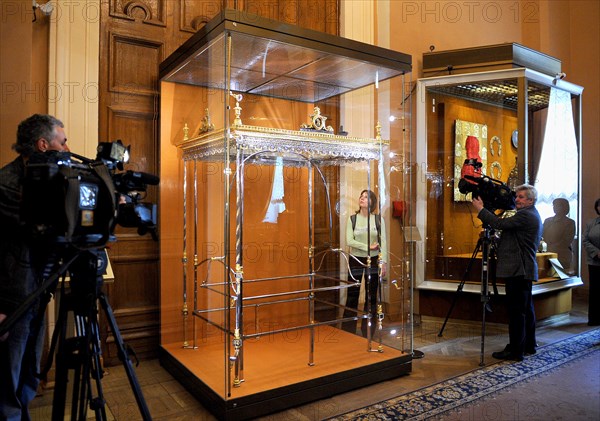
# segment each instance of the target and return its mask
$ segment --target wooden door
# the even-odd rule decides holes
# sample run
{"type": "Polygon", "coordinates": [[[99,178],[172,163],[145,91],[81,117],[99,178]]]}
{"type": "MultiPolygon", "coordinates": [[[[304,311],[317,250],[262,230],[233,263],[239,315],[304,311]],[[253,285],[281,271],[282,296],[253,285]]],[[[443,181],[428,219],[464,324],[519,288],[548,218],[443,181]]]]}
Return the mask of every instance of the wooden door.
{"type": "MultiPolygon", "coordinates": [[[[131,160],[126,169],[158,174],[159,164],[159,94],[158,73],[159,63],[225,7],[237,9],[292,24],[333,34],[338,34],[339,7],[338,0],[278,0],[256,1],[246,0],[232,1],[196,0],[107,0],[101,2],[99,138],[103,141],[122,140],[124,144],[131,145],[131,160]]],[[[115,282],[106,285],[108,299],[125,342],[133,347],[140,359],[152,358],[157,355],[159,340],[159,244],[148,235],[140,236],[135,229],[118,227],[116,231],[117,239],[108,250],[115,277],[115,282]]],[[[102,322],[102,333],[105,363],[109,365],[118,363],[114,338],[102,322]]],[[[156,203],[159,199],[156,187],[150,187],[145,201],[156,203]]]]}

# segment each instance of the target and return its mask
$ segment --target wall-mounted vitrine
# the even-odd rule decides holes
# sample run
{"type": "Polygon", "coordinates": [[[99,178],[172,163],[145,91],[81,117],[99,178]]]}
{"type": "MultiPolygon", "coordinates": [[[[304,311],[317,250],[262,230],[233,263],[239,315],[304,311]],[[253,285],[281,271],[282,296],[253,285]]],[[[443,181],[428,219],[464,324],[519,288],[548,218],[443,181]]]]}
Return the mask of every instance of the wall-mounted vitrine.
{"type": "Polygon", "coordinates": [[[412,242],[410,226],[414,204],[409,164],[410,128],[405,115],[410,108],[404,86],[410,81],[411,57],[404,54],[238,12],[226,10],[202,29],[163,62],[160,69],[161,109],[161,180],[160,213],[161,268],[161,362],[220,418],[249,418],[411,372],[412,353],[412,242]],[[363,189],[376,193],[367,203],[374,215],[353,221],[363,189]],[[350,247],[359,231],[373,247],[359,251],[350,247]],[[357,265],[373,267],[359,276],[347,269],[357,265]]]}
{"type": "MultiPolygon", "coordinates": [[[[577,236],[581,222],[580,207],[581,165],[581,87],[565,81],[556,60],[515,44],[470,50],[452,51],[429,60],[455,65],[428,71],[431,76],[418,80],[417,127],[417,160],[420,164],[417,188],[418,203],[416,213],[418,228],[423,234],[417,248],[416,284],[419,291],[419,309],[422,315],[448,316],[449,300],[443,293],[456,293],[459,284],[478,301],[485,275],[490,276],[490,271],[482,272],[480,238],[484,231],[470,202],[473,189],[486,193],[488,205],[498,213],[510,210],[510,201],[503,201],[504,192],[526,182],[535,186],[539,195],[536,205],[544,222],[544,240],[538,252],[539,280],[533,287],[538,319],[570,310],[571,287],[579,285],[580,240],[577,236]],[[479,64],[488,49],[495,65],[504,64],[504,69],[479,72],[447,75],[467,63],[472,67],[479,64]],[[521,67],[513,60],[538,64],[539,70],[521,67]],[[460,179],[474,181],[468,188],[460,188],[460,179]],[[507,67],[502,57],[503,50],[509,54],[507,67]]],[[[453,315],[460,317],[481,318],[480,306],[461,305],[453,315]]],[[[499,296],[504,294],[503,285],[498,282],[499,296]]]]}

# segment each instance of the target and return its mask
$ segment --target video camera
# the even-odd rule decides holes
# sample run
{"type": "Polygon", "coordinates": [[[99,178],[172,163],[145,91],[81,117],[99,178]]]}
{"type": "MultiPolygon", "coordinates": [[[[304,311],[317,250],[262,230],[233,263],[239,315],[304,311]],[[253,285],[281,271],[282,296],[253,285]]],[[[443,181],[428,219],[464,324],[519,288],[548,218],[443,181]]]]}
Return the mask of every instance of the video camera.
{"type": "Polygon", "coordinates": [[[79,247],[102,247],[110,240],[116,224],[126,227],[137,227],[140,235],[150,232],[153,238],[157,240],[156,227],[157,217],[156,204],[142,202],[148,185],[157,185],[160,178],[151,174],[130,171],[115,173],[116,169],[123,170],[123,163],[129,161],[129,149],[119,141],[99,143],[95,161],[69,152],[52,151],[33,154],[28,161],[23,188],[23,197],[21,209],[22,219],[32,234],[38,238],[75,245],[79,247]]]}
{"type": "Polygon", "coordinates": [[[474,159],[466,159],[463,165],[463,169],[473,167],[471,171],[463,171],[463,175],[458,184],[459,191],[463,194],[472,193],[473,197],[478,197],[482,199],[485,208],[492,211],[498,209],[507,210],[511,210],[516,207],[515,200],[515,194],[506,184],[498,180],[482,174],[481,171],[482,163],[474,159]],[[476,175],[466,175],[467,172],[476,175]]]}

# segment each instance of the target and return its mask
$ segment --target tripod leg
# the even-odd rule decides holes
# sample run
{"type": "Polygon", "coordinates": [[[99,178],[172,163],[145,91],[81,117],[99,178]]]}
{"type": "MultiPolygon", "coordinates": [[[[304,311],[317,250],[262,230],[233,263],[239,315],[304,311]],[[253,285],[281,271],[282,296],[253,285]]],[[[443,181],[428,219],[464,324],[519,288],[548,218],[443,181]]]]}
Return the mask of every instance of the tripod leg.
{"type": "MultiPolygon", "coordinates": [[[[75,420],[80,419],[85,416],[85,393],[87,384],[84,382],[82,382],[82,360],[78,365],[74,367],[73,384],[72,396],[71,409],[71,420],[75,420]]],[[[79,352],[78,358],[84,357],[79,352]]]]}
{"type": "Polygon", "coordinates": [[[71,295],[63,294],[60,300],[59,314],[53,337],[53,343],[57,346],[56,355],[56,365],[55,384],[53,397],[52,416],[53,421],[64,420],[65,416],[65,411],[67,391],[67,386],[69,382],[69,370],[73,369],[75,372],[73,387],[71,407],[71,419],[76,419],[76,415],[78,411],[78,402],[77,398],[80,385],[79,376],[81,369],[82,359],[81,338],[77,336],[67,338],[67,315],[72,306],[72,299],[71,295]]]}
{"type": "MultiPolygon", "coordinates": [[[[82,377],[84,385],[81,390],[80,398],[80,402],[89,402],[90,409],[95,412],[96,420],[107,420],[106,411],[106,402],[104,398],[101,380],[103,375],[100,359],[101,350],[100,348],[99,331],[96,310],[83,322],[86,347],[86,352],[84,370],[82,377]],[[93,397],[92,379],[95,379],[95,389],[97,396],[93,397]]],[[[84,420],[87,408],[82,405],[80,408],[80,420],[84,420]]]]}
{"type": "Polygon", "coordinates": [[[104,311],[111,330],[113,333],[118,350],[118,354],[119,358],[122,362],[141,414],[144,421],[152,419],[143,396],[130,359],[119,330],[111,308],[104,294],[100,293],[98,298],[104,311]]]}
{"type": "MultiPolygon", "coordinates": [[[[90,378],[90,367],[97,365],[91,360],[95,353],[90,354],[90,349],[98,349],[97,338],[89,336],[95,331],[90,324],[90,319],[80,315],[75,315],[75,336],[67,338],[67,319],[66,314],[70,305],[71,307],[73,297],[69,295],[63,295],[59,312],[59,323],[56,328],[55,335],[57,335],[56,371],[52,413],[52,421],[65,420],[65,409],[67,392],[69,380],[69,370],[73,370],[72,377],[70,414],[71,420],[85,420],[87,415],[87,404],[90,403],[90,407],[96,411],[96,420],[107,420],[106,414],[103,405],[99,407],[98,402],[105,402],[100,398],[92,399],[92,390],[90,378]]],[[[99,381],[100,377],[96,377],[97,389],[101,396],[102,390],[99,381]]]]}
{"type": "Polygon", "coordinates": [[[459,295],[462,291],[464,287],[465,282],[469,274],[473,264],[479,251],[481,247],[481,240],[478,240],[477,244],[468,263],[467,267],[464,273],[460,283],[457,288],[450,307],[448,311],[445,319],[439,333],[438,332],[438,337],[443,337],[443,332],[450,316],[456,304],[459,295]]]}
{"type": "Polygon", "coordinates": [[[76,314],[74,317],[76,329],[76,338],[80,343],[78,347],[79,349],[78,357],[80,358],[80,362],[74,372],[74,383],[72,395],[72,399],[71,420],[85,419],[87,411],[86,401],[88,388],[89,384],[87,380],[88,374],[88,360],[86,344],[88,342],[83,339],[86,331],[85,318],[76,314]]]}
{"type": "Polygon", "coordinates": [[[66,327],[64,323],[63,324],[56,326],[58,338],[58,348],[56,356],[56,366],[55,385],[53,397],[52,414],[52,421],[64,420],[66,399],[66,389],[68,381],[68,370],[67,361],[68,357],[66,347],[67,349],[66,338],[66,327]]]}
{"type": "Polygon", "coordinates": [[[487,308],[486,309],[486,304],[485,302],[483,303],[482,316],[481,338],[480,360],[480,366],[484,366],[485,364],[484,360],[485,350],[485,320],[487,308]]]}
{"type": "MultiPolygon", "coordinates": [[[[486,311],[491,311],[489,307],[489,301],[490,297],[489,292],[489,281],[490,259],[491,242],[490,239],[489,232],[486,228],[486,234],[484,243],[482,249],[482,264],[481,287],[482,317],[481,339],[480,360],[480,366],[484,366],[485,340],[485,323],[486,311]]],[[[494,272],[494,278],[495,276],[495,270],[494,272]]],[[[494,289],[495,287],[495,281],[494,283],[494,289]]]]}

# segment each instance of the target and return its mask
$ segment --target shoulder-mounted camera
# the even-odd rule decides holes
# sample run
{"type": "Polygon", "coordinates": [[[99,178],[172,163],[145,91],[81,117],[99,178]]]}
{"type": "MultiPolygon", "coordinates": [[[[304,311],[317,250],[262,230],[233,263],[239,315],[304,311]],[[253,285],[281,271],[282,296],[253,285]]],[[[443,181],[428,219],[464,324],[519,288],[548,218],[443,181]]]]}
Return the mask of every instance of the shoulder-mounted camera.
{"type": "Polygon", "coordinates": [[[80,246],[103,246],[109,241],[117,224],[126,227],[137,227],[140,235],[150,232],[156,239],[156,204],[140,202],[145,196],[147,185],[155,185],[159,183],[159,178],[151,174],[130,171],[115,173],[116,169],[122,170],[124,162],[128,161],[129,149],[119,141],[99,144],[97,157],[93,160],[68,152],[51,151],[32,155],[28,160],[23,188],[23,198],[21,208],[21,216],[31,234],[58,242],[73,244],[80,246]]]}

